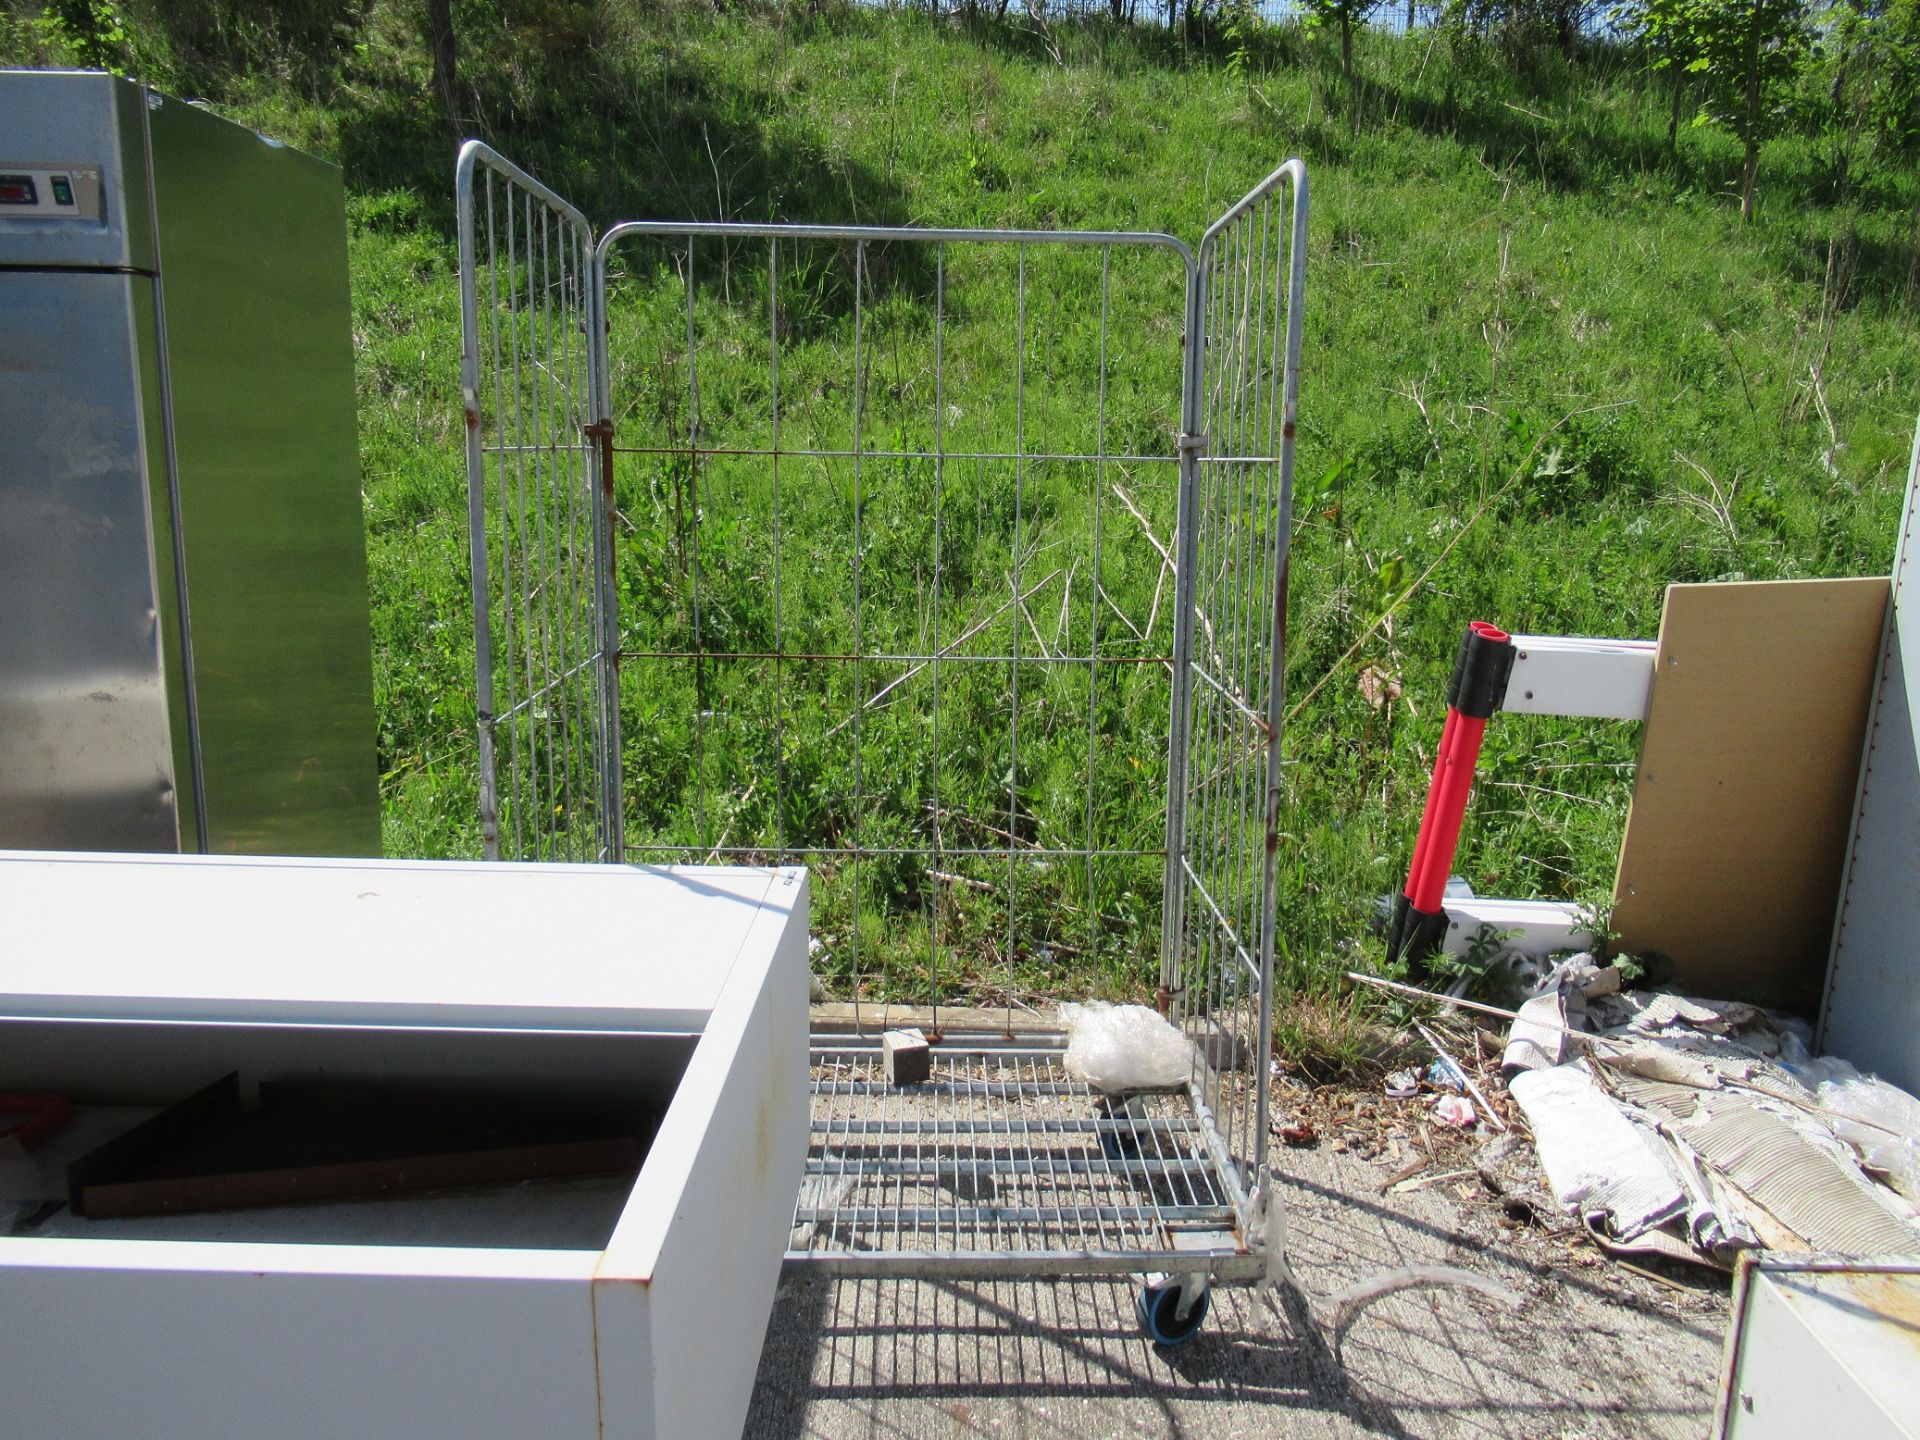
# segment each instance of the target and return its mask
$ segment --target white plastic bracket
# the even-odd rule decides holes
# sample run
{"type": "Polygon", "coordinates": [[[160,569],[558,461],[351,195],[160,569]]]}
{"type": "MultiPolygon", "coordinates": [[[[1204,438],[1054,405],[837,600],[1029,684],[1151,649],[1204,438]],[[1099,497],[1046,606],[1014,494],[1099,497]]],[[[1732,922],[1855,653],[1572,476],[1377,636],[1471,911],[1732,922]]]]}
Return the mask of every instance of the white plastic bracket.
{"type": "Polygon", "coordinates": [[[1564,902],[1491,898],[1449,893],[1444,902],[1449,924],[1440,948],[1448,954],[1465,955],[1484,925],[1502,935],[1501,951],[1542,958],[1557,952],[1582,949],[1591,944],[1591,936],[1578,907],[1564,902]]]}
{"type": "Polygon", "coordinates": [[[1513,635],[1514,664],[1501,708],[1507,712],[1638,721],[1645,717],[1655,667],[1656,641],[1513,635]]]}

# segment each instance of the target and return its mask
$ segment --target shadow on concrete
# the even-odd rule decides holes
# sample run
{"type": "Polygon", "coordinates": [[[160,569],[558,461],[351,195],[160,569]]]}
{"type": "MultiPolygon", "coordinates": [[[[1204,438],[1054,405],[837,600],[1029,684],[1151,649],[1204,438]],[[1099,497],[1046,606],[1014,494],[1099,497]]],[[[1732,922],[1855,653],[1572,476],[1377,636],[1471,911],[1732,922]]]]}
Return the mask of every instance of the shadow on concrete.
{"type": "Polygon", "coordinates": [[[1537,1435],[1571,1427],[1588,1436],[1695,1436],[1707,1424],[1715,1386],[1724,1301],[1713,1281],[1668,1307],[1607,1284],[1612,1272],[1547,1265],[1461,1234],[1449,1203],[1421,1194],[1397,1210],[1372,1194],[1370,1167],[1316,1156],[1279,1182],[1289,1208],[1293,1262],[1305,1285],[1327,1294],[1375,1271],[1410,1264],[1457,1264],[1517,1289],[1529,1302],[1517,1313],[1463,1291],[1415,1291],[1381,1299],[1334,1332],[1320,1328],[1299,1295],[1218,1288],[1207,1328],[1186,1346],[1170,1351],[1148,1343],[1135,1323],[1133,1279],[845,1280],[799,1274],[784,1283],[768,1332],[748,1434],[756,1440],[854,1436],[999,1434],[1198,1437],[1284,1433],[1290,1436],[1537,1435]]]}

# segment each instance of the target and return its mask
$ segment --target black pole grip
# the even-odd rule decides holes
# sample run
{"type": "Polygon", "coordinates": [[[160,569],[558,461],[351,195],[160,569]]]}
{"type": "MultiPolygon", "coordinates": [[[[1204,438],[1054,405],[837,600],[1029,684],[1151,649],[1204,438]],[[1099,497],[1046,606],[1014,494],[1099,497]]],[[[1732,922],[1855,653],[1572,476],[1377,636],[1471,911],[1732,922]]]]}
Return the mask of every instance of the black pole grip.
{"type": "Polygon", "coordinates": [[[1389,964],[1406,958],[1415,968],[1415,973],[1424,974],[1424,960],[1440,950],[1450,924],[1444,909],[1431,913],[1414,909],[1410,900],[1404,893],[1397,897],[1386,940],[1386,953],[1389,964]]]}
{"type": "Polygon", "coordinates": [[[1483,719],[1490,717],[1502,705],[1514,662],[1515,649],[1509,636],[1486,622],[1472,622],[1463,635],[1448,690],[1448,705],[1463,715],[1483,719]]]}

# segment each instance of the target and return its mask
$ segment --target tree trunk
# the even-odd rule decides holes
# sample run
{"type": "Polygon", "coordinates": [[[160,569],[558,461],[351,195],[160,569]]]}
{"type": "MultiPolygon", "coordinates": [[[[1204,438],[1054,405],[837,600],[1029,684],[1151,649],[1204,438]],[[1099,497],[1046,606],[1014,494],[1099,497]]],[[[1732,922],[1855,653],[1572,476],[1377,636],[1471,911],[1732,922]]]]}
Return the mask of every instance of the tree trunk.
{"type": "Polygon", "coordinates": [[[1351,4],[1341,6],[1340,10],[1343,75],[1350,81],[1352,77],[1352,15],[1351,4]]]}
{"type": "Polygon", "coordinates": [[[446,117],[457,132],[460,127],[460,103],[458,87],[457,56],[457,42],[451,15],[451,0],[427,0],[427,17],[432,63],[434,90],[446,117]]]}
{"type": "Polygon", "coordinates": [[[1677,159],[1677,131],[1685,93],[1685,71],[1676,64],[1673,68],[1672,102],[1668,135],[1667,139],[1670,157],[1677,159]]]}
{"type": "Polygon", "coordinates": [[[1904,299],[1910,309],[1920,302],[1920,200],[1916,200],[1913,212],[1913,229],[1909,270],[1907,278],[1904,299]]]}
{"type": "Polygon", "coordinates": [[[1761,17],[1759,0],[1752,1],[1746,59],[1747,65],[1743,134],[1744,158],[1740,213],[1743,221],[1751,217],[1756,173],[1760,118],[1761,76],[1761,17]]]}
{"type": "Polygon", "coordinates": [[[1745,143],[1742,186],[1740,205],[1740,214],[1743,221],[1751,218],[1757,166],[1757,155],[1758,141],[1757,132],[1749,131],[1745,143]]]}
{"type": "Polygon", "coordinates": [[[1405,16],[1405,33],[1410,34],[1414,31],[1416,20],[1416,0],[1407,0],[1405,16]]]}

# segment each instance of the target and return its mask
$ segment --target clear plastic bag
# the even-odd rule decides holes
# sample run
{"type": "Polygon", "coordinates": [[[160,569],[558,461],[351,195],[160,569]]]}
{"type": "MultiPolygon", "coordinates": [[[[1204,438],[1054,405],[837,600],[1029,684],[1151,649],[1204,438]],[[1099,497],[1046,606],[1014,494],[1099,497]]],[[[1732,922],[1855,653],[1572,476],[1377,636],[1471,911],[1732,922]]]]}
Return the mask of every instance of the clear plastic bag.
{"type": "Polygon", "coordinates": [[[1092,1002],[1060,1005],[1060,1016],[1069,1033],[1064,1065],[1069,1074],[1107,1093],[1175,1088],[1186,1084],[1194,1066],[1193,1045],[1170,1022],[1149,1007],[1092,1002]]]}
{"type": "Polygon", "coordinates": [[[1883,1176],[1895,1191],[1910,1200],[1920,1200],[1920,1100],[1874,1075],[1863,1074],[1850,1064],[1834,1057],[1823,1057],[1794,1068],[1797,1075],[1812,1086],[1817,1103],[1831,1114],[1826,1118],[1836,1136],[1857,1150],[1866,1169],[1883,1176]]]}

